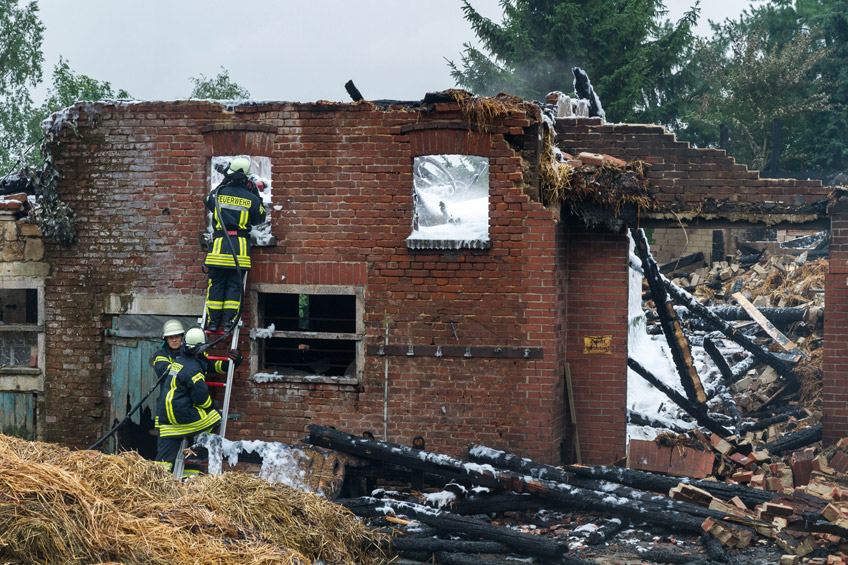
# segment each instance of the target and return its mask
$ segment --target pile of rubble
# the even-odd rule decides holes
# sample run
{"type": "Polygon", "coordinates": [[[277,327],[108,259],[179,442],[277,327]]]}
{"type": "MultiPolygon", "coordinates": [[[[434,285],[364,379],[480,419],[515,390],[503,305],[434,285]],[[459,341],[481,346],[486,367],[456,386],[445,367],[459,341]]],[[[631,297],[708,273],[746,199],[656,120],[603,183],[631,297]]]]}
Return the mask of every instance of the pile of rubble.
{"type": "Polygon", "coordinates": [[[848,475],[833,466],[848,469],[847,439],[826,453],[814,454],[814,447],[797,451],[791,466],[778,461],[759,463],[753,457],[745,466],[770,474],[759,486],[729,480],[676,478],[668,475],[615,467],[571,465],[554,467],[482,446],[471,446],[465,459],[355,436],[327,427],[312,425],[306,442],[361,458],[365,464],[348,468],[341,496],[335,500],[363,518],[370,526],[392,536],[386,550],[407,562],[484,563],[488,560],[527,560],[566,563],[796,563],[845,564],[848,547],[848,475]],[[775,491],[763,488],[769,483],[775,491]]]}
{"type": "MultiPolygon", "coordinates": [[[[758,520],[763,523],[747,529],[709,519],[702,526],[727,547],[745,547],[758,537],[775,542],[788,555],[783,562],[792,563],[804,555],[827,555],[827,563],[848,562],[848,439],[825,451],[821,444],[821,362],[824,308],[824,277],[828,267],[826,233],[814,234],[775,253],[742,244],[733,261],[722,260],[704,266],[702,256],[687,256],[662,266],[655,264],[644,242],[639,250],[639,232],[632,232],[642,264],[633,266],[645,275],[644,304],[649,318],[648,333],[664,335],[671,351],[679,353],[674,361],[685,394],[659,380],[654,384],[675,402],[691,425],[659,432],[654,440],[631,439],[627,462],[629,468],[695,478],[701,481],[756,489],[769,498],[758,502],[718,496],[708,488],[683,483],[669,492],[670,497],[714,509],[729,515],[758,520]]],[[[662,421],[651,420],[650,415],[631,414],[631,424],[662,426],[662,421]]],[[[658,378],[631,360],[630,367],[648,380],[658,378]]]]}

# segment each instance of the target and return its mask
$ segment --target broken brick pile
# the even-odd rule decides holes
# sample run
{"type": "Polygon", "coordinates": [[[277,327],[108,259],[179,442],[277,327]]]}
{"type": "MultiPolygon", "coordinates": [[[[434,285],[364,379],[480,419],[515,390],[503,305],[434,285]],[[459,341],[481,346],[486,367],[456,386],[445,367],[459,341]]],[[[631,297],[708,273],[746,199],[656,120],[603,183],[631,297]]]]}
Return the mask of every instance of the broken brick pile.
{"type": "MultiPolygon", "coordinates": [[[[772,500],[751,507],[738,497],[724,501],[701,489],[683,482],[669,492],[669,496],[728,514],[763,522],[753,529],[710,518],[705,520],[702,527],[729,548],[747,547],[758,537],[775,542],[787,554],[780,563],[797,563],[799,558],[817,550],[829,556],[820,563],[848,563],[848,437],[826,451],[815,436],[805,445],[782,450],[774,442],[821,424],[820,370],[826,260],[809,261],[810,249],[771,255],[765,249],[746,264],[740,251],[734,261],[718,261],[709,266],[693,265],[690,272],[676,271],[671,282],[691,292],[703,305],[718,309],[748,300],[757,308],[803,308],[803,318],[783,328],[786,340],[782,344],[766,326],[754,320],[727,320],[737,329],[790,364],[801,381],[794,387],[771,366],[744,365],[748,355],[727,339],[713,335],[721,344],[721,353],[731,367],[737,367],[732,381],[716,387],[708,405],[712,415],[725,415],[736,427],[736,434],[723,438],[714,433],[709,436],[696,428],[678,436],[662,433],[655,441],[631,440],[626,465],[634,469],[700,479],[719,480],[776,493],[772,500]]],[[[683,310],[678,310],[691,345],[700,345],[707,331],[683,310]]],[[[712,367],[703,356],[708,371],[712,367]]]]}
{"type": "Polygon", "coordinates": [[[703,529],[711,533],[726,547],[741,548],[751,544],[757,535],[777,543],[787,554],[802,557],[822,547],[830,557],[826,564],[848,562],[848,452],[848,437],[833,448],[823,452],[813,446],[793,452],[788,458],[788,463],[759,461],[757,456],[748,458],[743,470],[732,475],[735,481],[753,487],[773,491],[782,495],[751,508],[737,496],[724,501],[697,487],[682,482],[668,492],[671,498],[696,504],[731,515],[758,520],[764,522],[753,529],[733,526],[724,521],[707,518],[703,524],[703,529]],[[823,524],[822,519],[831,524],[823,524]]]}

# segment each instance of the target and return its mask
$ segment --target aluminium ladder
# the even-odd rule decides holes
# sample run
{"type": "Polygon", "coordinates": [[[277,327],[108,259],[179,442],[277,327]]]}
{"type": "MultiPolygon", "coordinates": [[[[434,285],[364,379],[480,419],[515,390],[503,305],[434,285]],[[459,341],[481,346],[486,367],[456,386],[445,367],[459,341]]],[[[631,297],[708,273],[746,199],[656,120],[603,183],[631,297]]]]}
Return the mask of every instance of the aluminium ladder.
{"type": "MultiPolygon", "coordinates": [[[[206,382],[207,386],[224,388],[224,399],[221,405],[221,415],[220,428],[218,434],[221,438],[225,437],[232,386],[234,378],[235,366],[231,361],[228,365],[226,382],[206,382]]],[[[181,445],[173,469],[173,474],[178,477],[182,477],[185,464],[185,453],[188,436],[182,439],[181,445]]],[[[242,325],[241,315],[233,330],[230,350],[237,350],[239,336],[242,325]]],[[[207,356],[210,361],[230,361],[227,356],[207,356]]],[[[205,327],[207,310],[204,304],[203,313],[201,319],[201,328],[205,327]]],[[[248,272],[243,275],[243,293],[246,292],[248,272]]],[[[224,331],[211,332],[204,330],[206,334],[223,335],[224,331]]],[[[239,307],[239,313],[243,305],[243,300],[239,307]]]]}

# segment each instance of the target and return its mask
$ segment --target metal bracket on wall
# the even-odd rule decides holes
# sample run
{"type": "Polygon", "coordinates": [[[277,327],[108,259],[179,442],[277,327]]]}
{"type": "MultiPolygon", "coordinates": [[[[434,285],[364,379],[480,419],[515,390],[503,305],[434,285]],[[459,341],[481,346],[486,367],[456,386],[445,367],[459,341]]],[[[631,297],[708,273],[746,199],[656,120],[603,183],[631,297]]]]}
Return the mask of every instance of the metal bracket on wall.
{"type": "Polygon", "coordinates": [[[510,358],[539,359],[543,358],[543,349],[526,347],[482,347],[460,346],[445,346],[384,345],[366,345],[366,351],[367,355],[388,356],[400,356],[482,358],[510,358]]]}

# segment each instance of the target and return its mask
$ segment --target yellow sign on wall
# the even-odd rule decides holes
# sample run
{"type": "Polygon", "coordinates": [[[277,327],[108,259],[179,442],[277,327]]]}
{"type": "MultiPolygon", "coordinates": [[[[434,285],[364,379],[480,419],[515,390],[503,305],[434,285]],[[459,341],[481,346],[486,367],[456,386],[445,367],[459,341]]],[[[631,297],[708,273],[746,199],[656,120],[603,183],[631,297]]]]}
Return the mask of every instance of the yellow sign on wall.
{"type": "Polygon", "coordinates": [[[605,336],[590,336],[584,337],[584,354],[597,354],[595,353],[610,354],[612,351],[612,335],[607,335],[605,336]]]}

